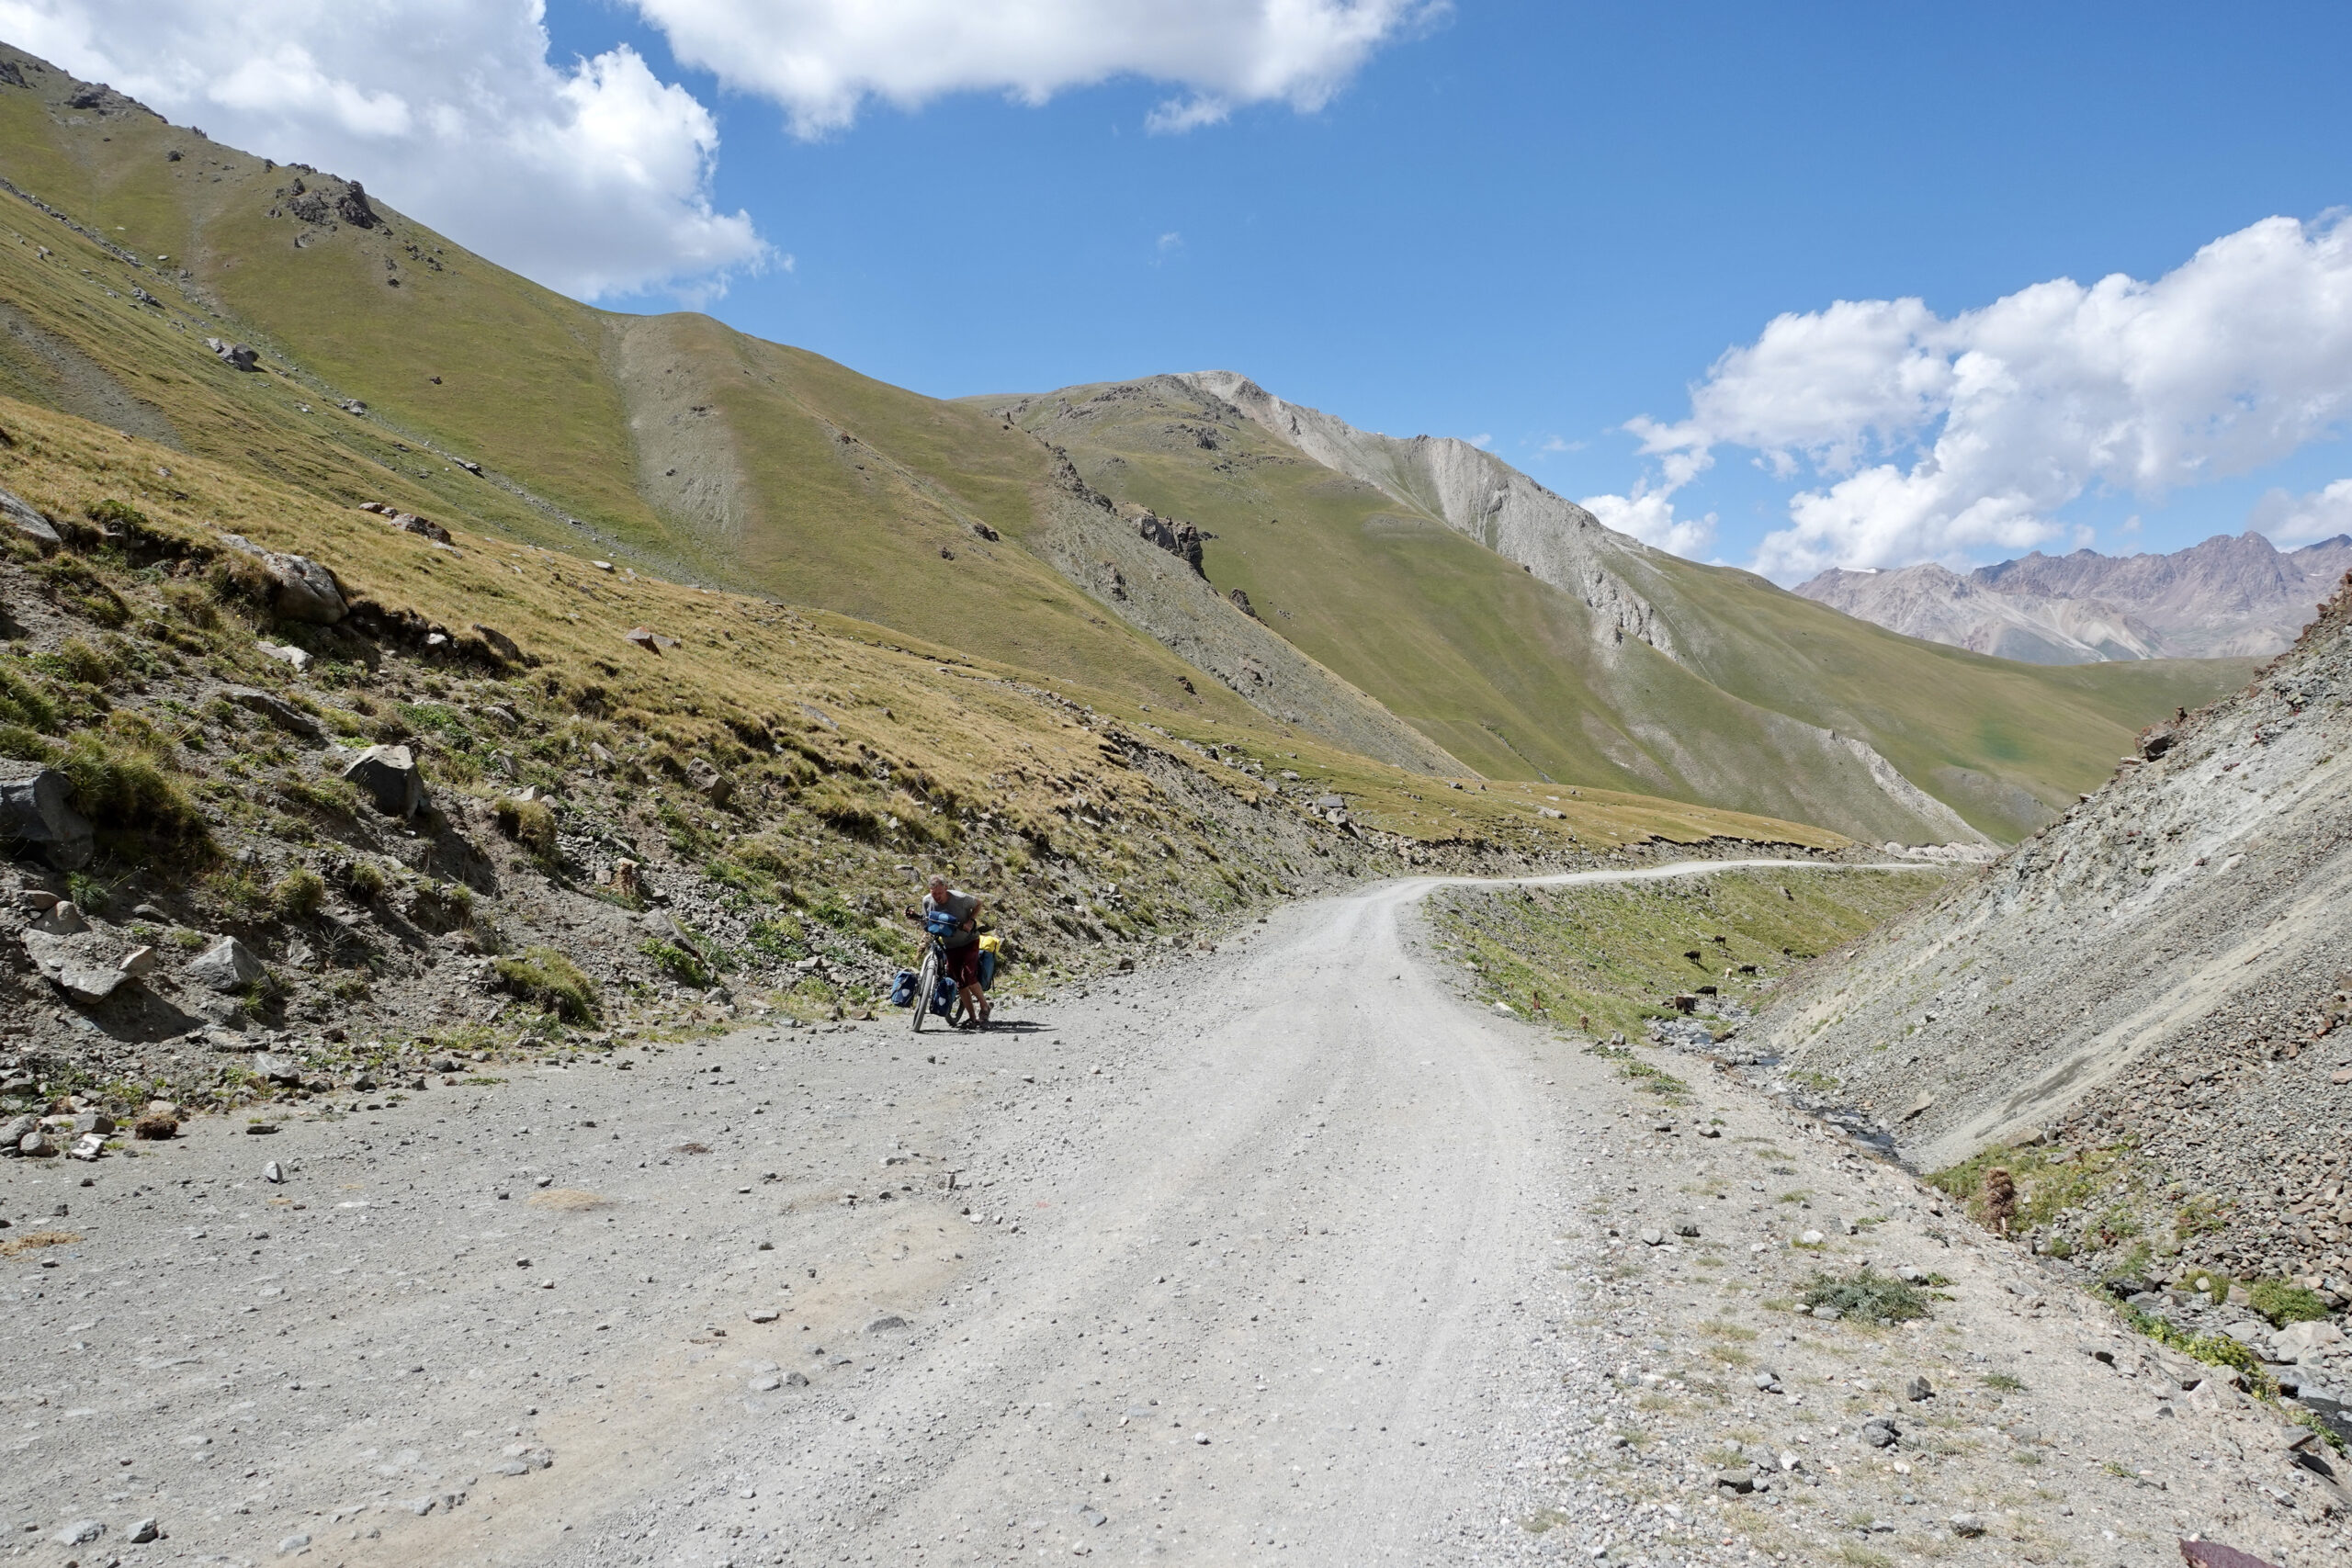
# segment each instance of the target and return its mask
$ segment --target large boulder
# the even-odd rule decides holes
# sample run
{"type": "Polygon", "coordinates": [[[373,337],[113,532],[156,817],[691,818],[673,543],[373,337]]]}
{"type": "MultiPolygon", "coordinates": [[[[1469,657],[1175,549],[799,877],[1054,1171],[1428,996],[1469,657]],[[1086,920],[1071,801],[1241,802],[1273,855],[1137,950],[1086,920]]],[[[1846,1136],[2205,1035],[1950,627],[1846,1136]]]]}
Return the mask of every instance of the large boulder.
{"type": "Polygon", "coordinates": [[[87,1007],[103,1001],[131,977],[119,967],[113,943],[93,933],[65,937],[30,929],[22,934],[22,943],[37,969],[72,1001],[87,1007]]]}
{"type": "Polygon", "coordinates": [[[62,771],[32,763],[0,761],[0,840],[38,848],[48,863],[59,871],[76,871],[88,863],[94,849],[93,825],[70,806],[71,781],[62,771]]]}
{"type": "Polygon", "coordinates": [[[370,746],[345,767],[342,775],[367,793],[381,811],[405,818],[412,817],[424,805],[424,795],[421,772],[409,747],[395,745],[370,746]]]}
{"type": "Polygon", "coordinates": [[[0,518],[12,533],[37,545],[45,552],[61,547],[63,541],[59,532],[45,515],[17,496],[0,489],[0,518]]]}
{"type": "Polygon", "coordinates": [[[187,966],[187,978],[221,994],[234,991],[263,978],[267,971],[259,957],[235,937],[224,934],[187,966]]]}
{"type": "Polygon", "coordinates": [[[267,550],[237,534],[221,534],[222,543],[258,560],[273,587],[273,609],[281,619],[317,625],[332,625],[344,618],[348,609],[334,573],[326,567],[305,557],[267,550]]]}
{"type": "Polygon", "coordinates": [[[274,607],[280,618],[316,625],[332,625],[343,618],[347,608],[333,572],[322,565],[299,555],[263,552],[262,558],[277,589],[274,607]]]}
{"type": "Polygon", "coordinates": [[[323,732],[319,721],[289,703],[262,689],[232,685],[224,688],[222,694],[231,701],[262,716],[279,728],[308,739],[318,739],[323,732]]]}

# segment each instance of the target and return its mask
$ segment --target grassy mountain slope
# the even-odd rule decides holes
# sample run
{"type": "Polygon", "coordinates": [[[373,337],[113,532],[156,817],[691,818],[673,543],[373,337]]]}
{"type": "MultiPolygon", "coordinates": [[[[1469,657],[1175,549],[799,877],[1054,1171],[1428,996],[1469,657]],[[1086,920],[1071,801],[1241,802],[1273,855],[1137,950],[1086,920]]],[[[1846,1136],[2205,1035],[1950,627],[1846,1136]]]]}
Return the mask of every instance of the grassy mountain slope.
{"type": "MultiPolygon", "coordinates": [[[[0,380],[19,395],[258,468],[342,502],[373,497],[522,537],[865,617],[1060,679],[1081,678],[1199,716],[1241,721],[1247,701],[1101,607],[1024,547],[1061,494],[1056,463],[1032,441],[980,412],[888,387],[810,354],[750,339],[701,316],[629,317],[590,310],[494,267],[382,206],[355,209],[344,182],[222,149],[115,96],[76,109],[73,80],[11,51],[28,87],[0,87],[0,173],[89,231],[19,212],[15,245],[0,245],[0,298],[17,301],[24,332],[0,341],[0,380]],[[203,345],[209,335],[249,342],[265,350],[261,374],[232,370],[203,345]],[[368,406],[364,418],[337,406],[354,397],[368,406]]],[[[1368,754],[1454,773],[1462,768],[1328,673],[1313,672],[1327,701],[1301,716],[1344,711],[1352,721],[1325,731],[1368,754]]]]}
{"type": "Polygon", "coordinates": [[[1910,840],[1966,833],[1937,796],[1996,836],[2012,835],[2086,779],[2136,723],[2215,685],[2213,673],[2139,671],[2136,686],[2039,684],[1984,660],[1928,663],[1889,637],[1814,656],[1819,627],[1797,621],[1769,586],[1642,552],[1642,578],[1677,621],[1667,652],[1617,634],[1617,609],[1545,583],[1431,513],[1453,491],[1401,502],[1267,436],[1237,430],[1218,452],[1168,434],[1181,410],[1147,411],[1074,446],[1083,473],[1067,472],[1055,449],[1072,433],[1030,418],[1019,428],[989,402],[933,400],[694,315],[625,317],[577,305],[486,263],[328,176],[239,154],[9,51],[28,86],[0,86],[0,175],[74,222],[15,202],[0,211],[0,389],[278,479],[338,504],[376,498],[503,536],[846,614],[1179,718],[1289,743],[1308,736],[1424,772],[1562,779],[1910,840]],[[1114,536],[1088,486],[1208,523],[1213,595],[1114,536]],[[1826,732],[1864,736],[1928,795],[1885,787],[1894,774],[1826,732]],[[204,347],[212,335],[262,348],[259,372],[236,371],[204,347]],[[1223,602],[1233,586],[1261,601],[1262,624],[1223,602]]]}
{"type": "Polygon", "coordinates": [[[1685,562],[1623,539],[1604,570],[1641,602],[1638,622],[1658,645],[1624,634],[1624,599],[1599,591],[1567,592],[1479,544],[1467,521],[1440,516],[1393,456],[1357,478],[1336,472],[1189,380],[1164,377],[1028,398],[984,400],[1068,450],[1091,482],[1125,502],[1195,522],[1213,536],[1204,561],[1218,587],[1241,587],[1284,634],[1484,772],[1544,773],[1834,822],[1864,837],[1916,837],[1935,813],[1888,795],[1861,758],[1829,735],[1866,740],[1913,784],[1991,837],[2014,839],[2102,775],[2141,725],[2242,682],[2248,668],[2236,660],[2039,670],[1898,637],[1815,605],[1747,573],[1685,562]]]}
{"type": "MultiPolygon", "coordinates": [[[[1342,750],[1209,720],[1173,729],[1113,690],[1040,679],[867,624],[688,585],[460,529],[440,544],[253,472],[0,398],[0,485],[57,521],[63,548],[0,532],[0,758],[62,765],[98,832],[97,857],[59,889],[123,926],[99,936],[164,947],[172,970],[209,933],[236,933],[282,973],[248,1004],[271,1020],[400,1033],[404,988],[426,989],[440,936],[466,953],[509,955],[543,942],[567,951],[615,1002],[649,1016],[696,1002],[721,973],[791,1009],[859,1005],[906,950],[889,914],[916,865],[940,866],[985,888],[999,923],[1040,969],[1069,970],[1167,942],[1215,912],[1300,887],[1419,865],[1501,867],[1615,856],[1647,843],[1741,840],[1835,850],[1841,841],[1816,829],[1639,798],[1448,789],[1342,750]],[[352,613],[334,626],[285,623],[238,540],[300,553],[333,570],[352,613]],[[340,774],[358,748],[378,741],[416,750],[431,804],[410,830],[371,809],[340,774]],[[266,651],[262,637],[306,649],[317,663],[298,674],[266,651]],[[608,881],[624,857],[642,867],[656,897],[608,881]],[[171,933],[140,935],[131,910],[159,905],[171,933]],[[1315,801],[1335,792],[1357,819],[1342,825],[1315,801]],[[623,635],[639,626],[669,640],[644,648],[623,635]],[[825,960],[812,989],[801,956],[825,960]]],[[[165,977],[101,1016],[112,1038],[156,1041],[185,1032],[199,997],[165,977]]]]}
{"type": "Polygon", "coordinates": [[[1657,603],[1676,632],[1678,655],[1713,684],[1753,703],[1836,732],[1862,736],[1907,777],[1996,839],[2013,840],[2105,777],[2142,728],[2182,706],[2198,707],[2245,683],[2252,665],[2237,660],[2130,661],[2069,666],[2027,665],[1900,636],[1818,606],[1749,573],[1654,556],[1657,603]]]}

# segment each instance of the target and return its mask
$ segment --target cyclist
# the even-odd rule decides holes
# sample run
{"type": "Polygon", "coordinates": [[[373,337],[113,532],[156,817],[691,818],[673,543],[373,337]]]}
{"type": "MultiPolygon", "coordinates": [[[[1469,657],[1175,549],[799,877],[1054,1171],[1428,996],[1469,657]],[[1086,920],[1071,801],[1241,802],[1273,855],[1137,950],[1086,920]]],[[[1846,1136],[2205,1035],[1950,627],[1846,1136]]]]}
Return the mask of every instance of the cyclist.
{"type": "MultiPolygon", "coordinates": [[[[937,911],[951,916],[955,927],[941,940],[944,951],[943,970],[957,986],[963,1004],[965,1027],[987,1026],[991,1011],[985,992],[980,940],[977,933],[981,901],[975,896],[952,889],[943,876],[932,876],[921,909],[909,908],[908,918],[918,920],[937,911]]],[[[916,1006],[927,1005],[928,998],[916,998],[916,1006]]]]}

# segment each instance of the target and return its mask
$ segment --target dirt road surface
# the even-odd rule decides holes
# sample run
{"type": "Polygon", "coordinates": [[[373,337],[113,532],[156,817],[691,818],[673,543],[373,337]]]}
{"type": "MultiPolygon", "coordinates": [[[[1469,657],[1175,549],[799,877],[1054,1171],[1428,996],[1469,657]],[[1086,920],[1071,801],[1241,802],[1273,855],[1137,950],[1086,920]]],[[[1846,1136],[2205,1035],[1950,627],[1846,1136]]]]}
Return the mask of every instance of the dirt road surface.
{"type": "MultiPolygon", "coordinates": [[[[1848,1536],[2004,1561],[2165,1562],[2171,1517],[2113,1525],[1975,1487],[1970,1443],[1886,1478],[1894,1522],[1875,1537],[1815,1495],[1848,1486],[1854,1380],[1892,1359],[1955,1363],[1969,1313],[1999,1314],[2003,1365],[2048,1338],[2049,1398],[2086,1412],[2115,1405],[2115,1368],[2079,1354],[2082,1311],[2001,1294],[2018,1265],[1947,1235],[1936,1267],[1960,1278],[1939,1324],[1864,1338],[1782,1333],[1787,1217],[1726,1185],[1699,1239],[1645,1248],[1634,1232],[1714,1179],[1706,1162],[1778,1138],[1820,1203],[1836,1189],[1885,1197],[1878,1253],[1934,1227],[1917,1189],[1724,1079],[1662,1123],[1605,1062],[1531,1024],[1475,1010],[1418,950],[1418,881],[1284,908],[1202,954],[1060,995],[980,1037],[882,1024],[777,1031],[570,1066],[525,1066],[251,1134],[239,1117],[91,1165],[20,1159],[0,1168],[9,1239],[44,1229],[80,1236],[0,1260],[0,1520],[13,1550],[37,1562],[574,1564],[970,1563],[1076,1556],[1196,1563],[1439,1563],[1515,1560],[1836,1561],[1848,1536]],[[1757,1426],[1746,1362],[1776,1346],[1781,1380],[1830,1379],[1801,1416],[1820,1461],[1803,1484],[1737,1496],[1716,1483],[1724,1431],[1757,1426]],[[1953,1535],[1945,1516],[1964,1504],[1990,1512],[1989,1536],[1953,1535]]],[[[2341,1540],[2313,1516],[2280,1540],[2341,1540]]]]}

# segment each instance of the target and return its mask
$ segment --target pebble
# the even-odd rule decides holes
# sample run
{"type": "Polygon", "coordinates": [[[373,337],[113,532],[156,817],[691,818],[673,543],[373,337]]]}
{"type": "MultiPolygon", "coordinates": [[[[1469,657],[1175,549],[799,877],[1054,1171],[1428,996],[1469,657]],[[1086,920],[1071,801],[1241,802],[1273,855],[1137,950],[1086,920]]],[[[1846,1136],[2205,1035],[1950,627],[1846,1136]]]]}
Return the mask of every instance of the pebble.
{"type": "Polygon", "coordinates": [[[105,1527],[101,1521],[86,1518],[70,1523],[56,1532],[51,1539],[55,1544],[69,1546],[85,1544],[98,1540],[104,1534],[105,1527]]]}
{"type": "Polygon", "coordinates": [[[1985,1533],[1985,1524],[1980,1517],[1971,1513],[1959,1513],[1951,1517],[1949,1523],[1953,1533],[1963,1538],[1976,1538],[1985,1533]]]}
{"type": "Polygon", "coordinates": [[[265,1163],[261,1173],[264,1180],[272,1184],[280,1184],[285,1180],[284,1171],[279,1162],[274,1160],[265,1163]]]}
{"type": "Polygon", "coordinates": [[[277,1544],[277,1552],[281,1555],[288,1555],[307,1550],[311,1545],[311,1537],[306,1533],[297,1533],[283,1538],[277,1544]]]}
{"type": "Polygon", "coordinates": [[[127,1538],[131,1544],[147,1544],[161,1539],[163,1534],[158,1520],[152,1517],[140,1519],[131,1526],[127,1538]]]}

